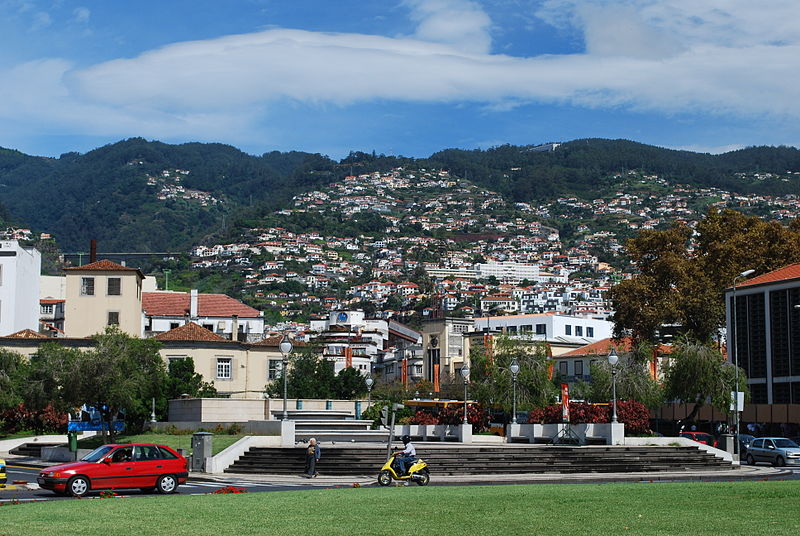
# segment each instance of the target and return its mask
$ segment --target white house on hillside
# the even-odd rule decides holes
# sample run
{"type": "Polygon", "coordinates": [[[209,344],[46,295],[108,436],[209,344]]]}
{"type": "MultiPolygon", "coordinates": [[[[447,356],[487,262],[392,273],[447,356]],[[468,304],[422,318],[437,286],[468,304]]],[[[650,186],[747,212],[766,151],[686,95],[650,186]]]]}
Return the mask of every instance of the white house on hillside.
{"type": "Polygon", "coordinates": [[[41,262],[41,254],[34,248],[20,246],[17,240],[1,240],[0,245],[0,336],[6,336],[25,329],[38,331],[39,323],[39,293],[41,262]]]}

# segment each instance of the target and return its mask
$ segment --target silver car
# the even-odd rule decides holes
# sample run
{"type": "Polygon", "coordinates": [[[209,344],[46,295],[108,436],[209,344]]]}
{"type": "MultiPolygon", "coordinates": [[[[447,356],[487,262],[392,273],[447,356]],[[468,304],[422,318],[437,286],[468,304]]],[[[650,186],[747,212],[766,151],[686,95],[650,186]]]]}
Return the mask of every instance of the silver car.
{"type": "Polygon", "coordinates": [[[746,460],[748,464],[753,465],[759,462],[769,462],[776,466],[782,466],[787,465],[800,466],[800,446],[790,439],[779,437],[766,437],[754,439],[747,450],[746,460]]]}

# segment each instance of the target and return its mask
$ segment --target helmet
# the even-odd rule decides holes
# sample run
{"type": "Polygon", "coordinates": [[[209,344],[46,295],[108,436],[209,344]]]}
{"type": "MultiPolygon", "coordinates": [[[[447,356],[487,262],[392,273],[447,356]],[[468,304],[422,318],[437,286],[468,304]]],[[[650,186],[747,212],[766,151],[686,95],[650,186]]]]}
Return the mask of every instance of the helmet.
{"type": "Polygon", "coordinates": [[[401,437],[401,441],[405,444],[409,443],[411,440],[410,436],[408,435],[404,435],[401,437]]]}

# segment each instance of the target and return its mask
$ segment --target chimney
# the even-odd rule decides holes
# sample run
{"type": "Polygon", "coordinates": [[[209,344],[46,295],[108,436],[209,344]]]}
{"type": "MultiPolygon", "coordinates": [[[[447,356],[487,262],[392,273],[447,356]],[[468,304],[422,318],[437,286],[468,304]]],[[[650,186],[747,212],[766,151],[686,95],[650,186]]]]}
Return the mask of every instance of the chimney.
{"type": "Polygon", "coordinates": [[[198,293],[197,289],[192,289],[190,293],[190,317],[192,321],[197,320],[198,316],[198,293]]]}
{"type": "Polygon", "coordinates": [[[97,261],[97,242],[94,238],[90,242],[90,249],[89,264],[93,263],[97,261]]]}
{"type": "Polygon", "coordinates": [[[239,326],[238,315],[234,314],[232,316],[232,329],[231,340],[234,341],[238,341],[238,330],[239,326]]]}

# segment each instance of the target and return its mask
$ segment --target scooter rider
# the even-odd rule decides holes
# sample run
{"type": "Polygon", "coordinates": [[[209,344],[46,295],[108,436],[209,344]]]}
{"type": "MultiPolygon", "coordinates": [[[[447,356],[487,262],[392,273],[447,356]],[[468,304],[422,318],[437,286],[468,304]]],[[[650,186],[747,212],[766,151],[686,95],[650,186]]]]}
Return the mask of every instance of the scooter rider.
{"type": "Polygon", "coordinates": [[[411,442],[411,439],[409,435],[402,435],[401,440],[404,444],[404,449],[397,454],[397,463],[404,474],[407,474],[410,467],[416,459],[416,452],[415,448],[411,442]]]}

